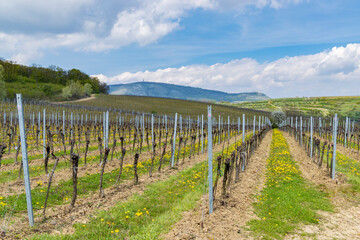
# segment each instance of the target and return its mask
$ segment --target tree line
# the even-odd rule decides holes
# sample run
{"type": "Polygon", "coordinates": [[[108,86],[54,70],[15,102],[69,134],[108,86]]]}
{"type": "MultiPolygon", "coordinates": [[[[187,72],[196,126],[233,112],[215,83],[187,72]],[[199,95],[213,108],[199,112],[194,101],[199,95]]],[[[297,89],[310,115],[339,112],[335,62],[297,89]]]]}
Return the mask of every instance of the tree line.
{"type": "Polygon", "coordinates": [[[54,100],[72,100],[87,96],[93,93],[100,94],[98,93],[108,94],[109,88],[107,84],[100,82],[98,78],[92,77],[77,69],[65,70],[59,67],[53,65],[48,67],[44,67],[34,64],[31,66],[20,65],[15,62],[0,59],[0,85],[1,87],[0,98],[15,98],[16,93],[22,93],[25,98],[32,98],[54,100]]]}

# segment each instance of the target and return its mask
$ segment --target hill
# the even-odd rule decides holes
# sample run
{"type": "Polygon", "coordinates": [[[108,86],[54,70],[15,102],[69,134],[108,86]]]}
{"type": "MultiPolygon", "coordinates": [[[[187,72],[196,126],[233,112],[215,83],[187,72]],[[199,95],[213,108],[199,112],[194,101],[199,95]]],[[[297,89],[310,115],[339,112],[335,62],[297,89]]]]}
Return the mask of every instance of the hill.
{"type": "Polygon", "coordinates": [[[270,98],[262,93],[255,92],[243,93],[228,93],[224,92],[192,87],[171,84],[150,82],[136,82],[136,83],[109,85],[110,89],[109,93],[113,95],[124,95],[147,96],[156,97],[171,98],[188,100],[203,101],[210,101],[221,102],[221,101],[234,102],[253,101],[266,100],[270,98]]]}
{"type": "Polygon", "coordinates": [[[5,83],[6,95],[5,97],[11,99],[15,98],[15,93],[22,93],[24,98],[28,98],[52,100],[65,100],[62,95],[62,89],[73,82],[79,82],[82,86],[86,84],[90,84],[93,93],[105,93],[109,90],[105,83],[101,83],[98,79],[90,76],[77,69],[65,70],[59,67],[53,66],[46,67],[36,66],[38,65],[29,66],[21,65],[11,61],[1,60],[0,58],[0,81],[3,79],[5,83]]]}
{"type": "Polygon", "coordinates": [[[265,101],[253,102],[240,103],[231,105],[245,108],[249,108],[259,110],[272,111],[280,109],[290,114],[298,115],[303,114],[310,116],[323,116],[321,117],[333,116],[336,112],[341,117],[347,116],[353,119],[360,120],[360,96],[353,96],[349,97],[322,97],[300,98],[293,98],[273,99],[265,101]]]}

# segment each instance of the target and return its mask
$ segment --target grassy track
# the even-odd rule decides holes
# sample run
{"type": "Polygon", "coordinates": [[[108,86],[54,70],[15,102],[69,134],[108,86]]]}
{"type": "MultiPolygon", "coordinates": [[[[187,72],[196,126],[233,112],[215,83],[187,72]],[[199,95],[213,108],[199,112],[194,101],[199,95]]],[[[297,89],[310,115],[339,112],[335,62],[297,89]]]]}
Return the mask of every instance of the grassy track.
{"type": "Polygon", "coordinates": [[[253,220],[248,223],[251,229],[257,237],[262,236],[266,239],[280,239],[285,235],[295,230],[300,223],[307,224],[314,224],[318,223],[318,216],[316,213],[317,210],[332,211],[332,207],[325,193],[319,191],[301,177],[301,174],[289,151],[287,143],[281,132],[275,129],[271,145],[270,155],[267,161],[266,180],[265,187],[258,197],[258,201],[255,205],[255,212],[259,219],[253,220]]]}
{"type": "MultiPolygon", "coordinates": [[[[346,175],[348,182],[351,183],[353,190],[359,193],[360,193],[360,162],[349,157],[337,151],[336,156],[336,171],[338,171],[346,175]]],[[[330,155],[332,159],[332,154],[330,154],[330,155]]]]}

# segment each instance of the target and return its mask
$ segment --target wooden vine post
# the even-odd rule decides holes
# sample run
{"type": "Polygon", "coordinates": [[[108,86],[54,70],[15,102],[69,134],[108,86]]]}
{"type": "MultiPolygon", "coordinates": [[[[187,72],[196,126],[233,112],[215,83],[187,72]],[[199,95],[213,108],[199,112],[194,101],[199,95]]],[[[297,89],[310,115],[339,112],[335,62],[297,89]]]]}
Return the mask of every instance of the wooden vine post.
{"type": "Polygon", "coordinates": [[[103,161],[102,160],[101,165],[100,182],[100,192],[99,194],[100,198],[104,198],[105,196],[104,190],[103,187],[103,176],[105,168],[105,166],[107,162],[107,160],[110,150],[109,148],[105,148],[105,151],[103,161]]]}

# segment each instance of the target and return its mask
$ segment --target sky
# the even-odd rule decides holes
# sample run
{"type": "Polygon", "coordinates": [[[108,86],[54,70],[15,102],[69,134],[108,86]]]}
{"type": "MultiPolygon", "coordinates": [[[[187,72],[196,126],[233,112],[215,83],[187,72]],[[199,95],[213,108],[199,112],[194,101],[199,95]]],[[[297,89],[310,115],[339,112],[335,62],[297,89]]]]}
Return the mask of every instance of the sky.
{"type": "Polygon", "coordinates": [[[21,0],[0,0],[0,57],[27,65],[39,65],[44,67],[55,65],[67,70],[76,68],[109,84],[128,83],[142,81],[162,82],[236,93],[241,92],[262,92],[273,98],[286,97],[319,96],[341,96],[360,95],[360,1],[356,0],[133,0],[39,0],[35,1],[21,0]]]}

